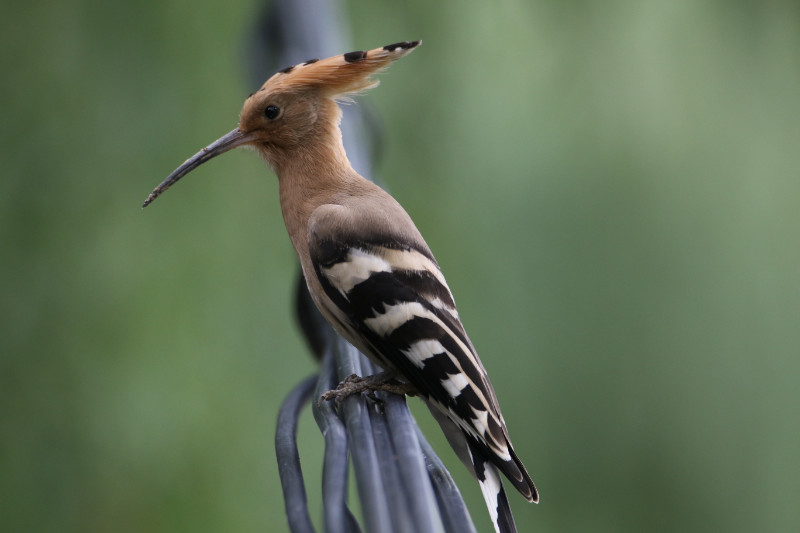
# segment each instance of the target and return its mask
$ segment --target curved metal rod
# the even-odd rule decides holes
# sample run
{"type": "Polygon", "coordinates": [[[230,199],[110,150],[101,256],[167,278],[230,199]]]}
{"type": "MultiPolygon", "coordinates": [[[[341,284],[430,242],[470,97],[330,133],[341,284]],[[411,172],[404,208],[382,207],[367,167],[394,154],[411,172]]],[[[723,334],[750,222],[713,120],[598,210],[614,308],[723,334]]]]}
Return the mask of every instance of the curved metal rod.
{"type": "MultiPolygon", "coordinates": [[[[361,532],[358,524],[347,506],[349,461],[347,432],[332,402],[324,402],[318,405],[316,399],[339,383],[336,373],[334,358],[329,348],[326,358],[324,356],[320,376],[314,391],[312,410],[315,419],[324,437],[325,445],[322,480],[323,519],[326,533],[340,533],[361,532]]],[[[330,347],[335,337],[332,331],[327,336],[330,347]]]]}
{"type": "Polygon", "coordinates": [[[416,531],[442,532],[445,530],[440,509],[430,503],[435,501],[434,488],[428,474],[424,456],[419,441],[416,424],[408,408],[405,398],[394,394],[378,393],[384,404],[385,417],[388,425],[391,429],[390,435],[398,464],[403,492],[408,499],[409,513],[414,518],[416,531]]]}
{"type": "MultiPolygon", "coordinates": [[[[329,533],[360,533],[359,525],[347,506],[348,472],[348,445],[353,461],[355,478],[365,530],[371,533],[420,532],[474,533],[475,529],[465,505],[451,477],[420,432],[402,397],[378,394],[383,403],[376,405],[362,396],[352,396],[339,405],[327,403],[317,407],[315,399],[351,374],[370,375],[380,371],[354,348],[337,336],[315,309],[302,283],[297,306],[304,332],[317,358],[322,360],[322,368],[313,398],[313,414],[325,440],[322,487],[324,530],[329,533]]],[[[258,23],[253,51],[253,84],[260,84],[263,79],[279,68],[346,48],[347,28],[343,25],[341,2],[329,0],[273,0],[258,23]]],[[[342,128],[346,151],[355,169],[366,178],[372,174],[372,149],[381,132],[369,122],[362,106],[349,106],[344,109],[342,128]]],[[[290,476],[302,475],[301,470],[291,470],[290,476]]],[[[306,504],[304,491],[302,505],[306,504]]]]}
{"type": "Polygon", "coordinates": [[[307,498],[296,440],[299,416],[303,406],[310,400],[318,376],[310,376],[295,387],[284,400],[278,413],[277,426],[275,437],[275,448],[283,493],[286,513],[290,529],[293,533],[316,533],[308,513],[307,498]]]}
{"type": "MultiPolygon", "coordinates": [[[[387,484],[384,479],[374,441],[367,400],[362,395],[354,395],[344,400],[340,407],[347,430],[348,440],[350,444],[353,467],[363,515],[365,529],[371,533],[390,533],[394,531],[393,524],[389,510],[390,504],[386,491],[387,484]]],[[[335,343],[336,365],[340,380],[353,373],[361,375],[362,370],[357,350],[341,338],[337,338],[335,343]]]]}
{"type": "Polygon", "coordinates": [[[434,490],[445,529],[449,533],[463,532],[468,533],[476,533],[475,526],[458,488],[449,472],[425,438],[417,425],[416,431],[424,456],[427,468],[434,490]]]}

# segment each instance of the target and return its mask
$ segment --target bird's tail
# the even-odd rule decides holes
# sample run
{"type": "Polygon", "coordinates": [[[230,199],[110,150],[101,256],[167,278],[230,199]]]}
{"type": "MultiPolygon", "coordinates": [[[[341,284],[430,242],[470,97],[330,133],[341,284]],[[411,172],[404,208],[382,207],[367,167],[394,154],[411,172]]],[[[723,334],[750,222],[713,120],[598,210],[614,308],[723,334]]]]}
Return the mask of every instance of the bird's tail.
{"type": "Polygon", "coordinates": [[[491,517],[496,533],[518,533],[507,497],[497,467],[483,457],[478,449],[473,444],[471,439],[467,438],[469,450],[472,461],[474,473],[477,478],[491,517]]]}
{"type": "Polygon", "coordinates": [[[496,533],[517,533],[516,527],[507,497],[501,481],[499,469],[489,460],[476,439],[465,432],[459,427],[442,411],[426,401],[430,411],[441,427],[445,436],[458,457],[478,481],[492,520],[496,533]]]}

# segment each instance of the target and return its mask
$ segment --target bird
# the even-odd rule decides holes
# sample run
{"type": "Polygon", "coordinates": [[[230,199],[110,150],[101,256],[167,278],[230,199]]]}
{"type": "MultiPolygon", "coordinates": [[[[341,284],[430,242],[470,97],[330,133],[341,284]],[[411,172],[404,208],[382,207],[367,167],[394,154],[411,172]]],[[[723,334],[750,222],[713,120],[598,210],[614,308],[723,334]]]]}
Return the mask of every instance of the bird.
{"type": "Polygon", "coordinates": [[[493,386],[482,363],[461,322],[452,293],[431,250],[409,215],[389,193],[357,173],[349,163],[342,141],[340,103],[379,84],[373,76],[417,48],[422,41],[404,41],[373,49],[350,52],[323,59],[312,59],[278,71],[244,101],[237,127],[185,161],[151,192],[143,204],[144,208],[189,172],[218,155],[244,145],[256,149],[278,178],[280,210],[314,304],[337,332],[386,371],[380,375],[349,379],[325,397],[338,399],[357,390],[387,388],[416,394],[425,402],[461,461],[478,481],[496,533],[511,533],[517,530],[499,473],[503,474],[528,502],[539,502],[539,494],[527,470],[513,449],[493,386]]]}

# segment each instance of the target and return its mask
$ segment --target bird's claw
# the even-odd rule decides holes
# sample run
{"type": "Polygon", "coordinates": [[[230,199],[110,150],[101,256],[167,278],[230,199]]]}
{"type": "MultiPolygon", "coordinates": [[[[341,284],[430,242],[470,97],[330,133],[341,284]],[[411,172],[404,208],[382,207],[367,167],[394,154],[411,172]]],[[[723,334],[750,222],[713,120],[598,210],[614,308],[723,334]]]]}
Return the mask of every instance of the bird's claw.
{"type": "Polygon", "coordinates": [[[401,395],[415,396],[417,393],[416,389],[411,384],[398,381],[395,373],[384,372],[374,375],[363,377],[353,374],[349,375],[338,385],[336,389],[330,390],[321,395],[316,405],[320,407],[323,401],[335,400],[338,404],[350,396],[365,392],[371,400],[381,403],[383,402],[375,395],[375,391],[383,391],[401,395]]]}

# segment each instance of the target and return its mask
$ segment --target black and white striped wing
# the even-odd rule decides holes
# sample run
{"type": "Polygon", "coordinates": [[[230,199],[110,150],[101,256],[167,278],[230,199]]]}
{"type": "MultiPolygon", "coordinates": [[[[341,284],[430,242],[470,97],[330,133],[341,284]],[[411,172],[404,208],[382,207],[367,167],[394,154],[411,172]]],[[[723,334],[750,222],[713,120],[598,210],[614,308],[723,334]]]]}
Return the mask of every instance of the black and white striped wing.
{"type": "Polygon", "coordinates": [[[448,416],[465,434],[477,449],[499,467],[529,500],[535,499],[533,485],[510,446],[494,392],[483,367],[458,317],[454,301],[443,275],[428,248],[405,243],[384,235],[369,242],[363,238],[352,239],[328,236],[310,241],[309,250],[316,274],[323,290],[330,301],[321,304],[335,306],[326,314],[335,316],[340,333],[386,369],[397,369],[428,402],[448,416]]]}

